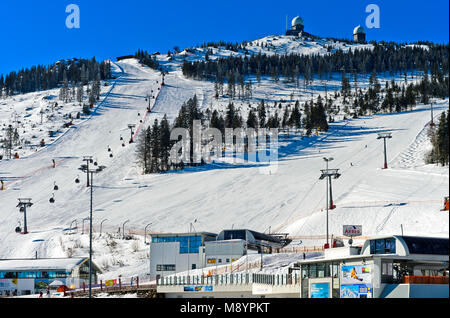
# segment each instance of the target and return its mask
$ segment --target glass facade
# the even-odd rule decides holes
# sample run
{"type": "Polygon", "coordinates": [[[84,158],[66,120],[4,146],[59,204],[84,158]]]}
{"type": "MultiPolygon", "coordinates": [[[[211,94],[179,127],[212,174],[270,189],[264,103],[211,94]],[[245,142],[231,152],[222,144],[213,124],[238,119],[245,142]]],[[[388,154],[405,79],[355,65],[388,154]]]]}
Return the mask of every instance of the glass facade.
{"type": "Polygon", "coordinates": [[[0,272],[0,279],[4,279],[19,278],[19,279],[28,278],[32,279],[35,278],[67,278],[70,274],[71,273],[60,271],[43,271],[41,272],[0,272]]]}
{"type": "Polygon", "coordinates": [[[332,277],[337,278],[339,273],[338,274],[339,268],[339,263],[333,262],[322,262],[320,263],[302,264],[301,267],[302,277],[305,278],[317,278],[332,277]]]}
{"type": "Polygon", "coordinates": [[[443,238],[436,238],[414,237],[410,237],[404,236],[403,239],[407,245],[409,250],[410,254],[423,254],[444,255],[449,255],[449,239],[443,238]]]}
{"type": "Polygon", "coordinates": [[[152,240],[153,243],[159,243],[176,242],[180,243],[180,254],[195,254],[199,253],[199,247],[202,246],[202,237],[200,236],[169,236],[165,237],[154,237],[152,240]]]}
{"type": "Polygon", "coordinates": [[[246,231],[244,230],[228,230],[224,232],[224,240],[239,239],[244,240],[248,239],[246,237],[246,231]]]}
{"type": "Polygon", "coordinates": [[[388,238],[384,239],[370,240],[370,254],[395,254],[396,252],[396,245],[395,238],[388,238]]]}

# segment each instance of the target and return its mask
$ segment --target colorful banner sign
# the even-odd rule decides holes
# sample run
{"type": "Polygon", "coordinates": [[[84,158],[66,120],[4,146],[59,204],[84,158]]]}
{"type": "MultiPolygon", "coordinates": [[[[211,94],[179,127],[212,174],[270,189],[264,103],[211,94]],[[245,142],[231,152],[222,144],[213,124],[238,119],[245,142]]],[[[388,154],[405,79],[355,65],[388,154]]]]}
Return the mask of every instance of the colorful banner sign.
{"type": "Polygon", "coordinates": [[[310,298],[330,298],[330,283],[326,282],[327,283],[311,283],[310,292],[310,298]]]}
{"type": "Polygon", "coordinates": [[[372,265],[353,265],[351,266],[341,266],[341,285],[362,284],[372,284],[372,265]]]}
{"type": "Polygon", "coordinates": [[[211,292],[213,291],[213,287],[211,286],[184,286],[184,291],[187,292],[211,292]]]}
{"type": "Polygon", "coordinates": [[[372,286],[371,284],[353,284],[351,285],[341,285],[340,293],[340,297],[343,298],[372,298],[373,291],[372,286]]]}
{"type": "Polygon", "coordinates": [[[341,266],[341,281],[340,294],[341,298],[372,298],[373,293],[372,278],[372,265],[353,265],[351,266],[341,266]]]}
{"type": "Polygon", "coordinates": [[[0,279],[0,290],[5,290],[3,291],[10,290],[16,290],[17,288],[17,279],[0,279]]]}
{"type": "Polygon", "coordinates": [[[113,286],[117,285],[117,280],[109,280],[105,281],[105,286],[113,286]]]}

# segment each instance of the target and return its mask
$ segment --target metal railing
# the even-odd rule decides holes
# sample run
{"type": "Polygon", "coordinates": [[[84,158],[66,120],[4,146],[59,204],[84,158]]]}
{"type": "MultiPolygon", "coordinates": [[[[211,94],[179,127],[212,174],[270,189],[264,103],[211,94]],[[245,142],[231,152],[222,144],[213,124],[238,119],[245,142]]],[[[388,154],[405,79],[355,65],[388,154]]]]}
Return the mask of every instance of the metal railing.
{"type": "Polygon", "coordinates": [[[261,274],[241,273],[224,274],[208,276],[204,275],[176,276],[170,276],[162,277],[157,280],[157,284],[163,286],[192,285],[238,285],[261,284],[276,286],[299,285],[301,281],[300,275],[296,273],[292,274],[261,274]]]}

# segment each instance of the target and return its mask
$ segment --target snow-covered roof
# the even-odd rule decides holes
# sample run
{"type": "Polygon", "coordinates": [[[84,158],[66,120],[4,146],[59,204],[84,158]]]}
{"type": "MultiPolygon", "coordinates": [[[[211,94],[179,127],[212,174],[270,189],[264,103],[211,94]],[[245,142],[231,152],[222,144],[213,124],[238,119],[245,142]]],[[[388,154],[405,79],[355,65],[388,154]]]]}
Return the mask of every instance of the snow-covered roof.
{"type": "Polygon", "coordinates": [[[63,258],[61,259],[20,259],[4,260],[0,260],[0,271],[29,271],[52,270],[58,270],[71,271],[75,267],[80,264],[88,258],[63,258]]]}

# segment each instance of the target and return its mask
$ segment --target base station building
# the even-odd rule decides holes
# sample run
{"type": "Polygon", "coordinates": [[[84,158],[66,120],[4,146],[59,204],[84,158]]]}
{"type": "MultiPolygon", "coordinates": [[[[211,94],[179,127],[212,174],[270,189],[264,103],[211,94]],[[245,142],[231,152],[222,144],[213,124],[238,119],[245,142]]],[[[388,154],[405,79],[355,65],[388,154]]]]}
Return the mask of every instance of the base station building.
{"type": "Polygon", "coordinates": [[[248,251],[255,251],[259,253],[270,253],[291,243],[286,234],[274,234],[270,235],[253,231],[246,229],[237,229],[235,230],[225,230],[218,234],[206,232],[188,233],[174,233],[152,234],[152,240],[150,244],[150,277],[159,277],[192,270],[213,266],[230,264],[248,253],[248,251]]]}
{"type": "Polygon", "coordinates": [[[242,271],[208,276],[200,275],[166,276],[158,279],[157,292],[167,298],[333,298],[449,298],[449,238],[399,236],[395,235],[375,237],[366,240],[362,246],[348,246],[326,249],[322,255],[303,259],[299,255],[299,261],[281,274],[264,273],[264,271],[242,271]]]}
{"type": "MultiPolygon", "coordinates": [[[[83,284],[88,284],[89,280],[89,258],[60,258],[58,259],[14,259],[0,260],[0,296],[16,296],[36,294],[41,291],[45,292],[47,287],[54,283],[64,285],[71,289],[82,287],[83,284]]],[[[97,280],[97,276],[101,271],[98,266],[92,263],[93,273],[93,285],[97,280]]]]}

